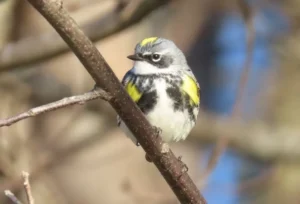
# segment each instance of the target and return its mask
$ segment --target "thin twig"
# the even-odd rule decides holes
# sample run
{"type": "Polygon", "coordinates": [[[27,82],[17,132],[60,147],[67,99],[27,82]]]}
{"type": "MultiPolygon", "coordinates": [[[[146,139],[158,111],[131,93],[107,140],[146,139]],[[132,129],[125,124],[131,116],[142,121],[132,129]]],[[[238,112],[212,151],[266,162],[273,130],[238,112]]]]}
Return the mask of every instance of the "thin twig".
{"type": "Polygon", "coordinates": [[[22,203],[10,190],[6,190],[4,191],[5,195],[6,196],[15,204],[22,204],[22,203]]]}
{"type": "Polygon", "coordinates": [[[23,120],[27,118],[36,116],[47,112],[56,110],[65,107],[77,104],[81,105],[88,101],[94,100],[100,98],[107,101],[111,100],[111,96],[106,92],[98,88],[89,92],[79,95],[68,97],[65,98],[58,101],[54,102],[48,104],[33,108],[27,111],[12,117],[5,119],[0,119],[0,127],[7,126],[9,126],[19,121],[23,120]]]}
{"type": "Polygon", "coordinates": [[[24,171],[22,172],[23,184],[25,191],[27,199],[27,203],[30,204],[34,204],[34,199],[32,194],[31,187],[29,180],[29,173],[24,171]]]}
{"type": "MultiPolygon", "coordinates": [[[[202,204],[207,203],[199,191],[195,184],[188,175],[187,171],[183,171],[186,166],[183,162],[178,160],[170,149],[168,152],[162,152],[163,141],[158,132],[151,125],[139,108],[132,100],[110,67],[97,49],[78,27],[76,23],[64,8],[61,0],[28,0],[45,18],[51,24],[70,47],[89,73],[93,78],[97,85],[112,95],[113,99],[109,102],[139,142],[145,151],[150,157],[181,203],[198,204],[202,204]]],[[[167,3],[167,0],[154,0],[150,1],[142,1],[147,5],[155,3],[167,3]]],[[[134,15],[140,15],[138,12],[134,15]]],[[[143,9],[147,9],[147,6],[143,9]]]]}

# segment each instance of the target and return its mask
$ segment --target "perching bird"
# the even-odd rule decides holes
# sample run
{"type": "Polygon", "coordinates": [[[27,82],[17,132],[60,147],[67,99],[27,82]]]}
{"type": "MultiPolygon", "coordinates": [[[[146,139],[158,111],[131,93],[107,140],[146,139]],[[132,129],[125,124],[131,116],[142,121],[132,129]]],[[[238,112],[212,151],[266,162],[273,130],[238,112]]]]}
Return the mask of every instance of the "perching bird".
{"type": "MultiPolygon", "coordinates": [[[[200,100],[200,87],[189,66],[183,53],[172,41],[163,38],[151,37],[143,40],[135,46],[135,54],[127,57],[135,62],[132,69],[127,72],[122,81],[127,92],[145,115],[150,123],[161,131],[160,135],[165,142],[177,141],[186,139],[191,130],[194,126],[198,115],[200,100]]],[[[128,137],[137,145],[139,144],[137,140],[123,122],[118,116],[118,124],[125,132],[128,137]]]]}

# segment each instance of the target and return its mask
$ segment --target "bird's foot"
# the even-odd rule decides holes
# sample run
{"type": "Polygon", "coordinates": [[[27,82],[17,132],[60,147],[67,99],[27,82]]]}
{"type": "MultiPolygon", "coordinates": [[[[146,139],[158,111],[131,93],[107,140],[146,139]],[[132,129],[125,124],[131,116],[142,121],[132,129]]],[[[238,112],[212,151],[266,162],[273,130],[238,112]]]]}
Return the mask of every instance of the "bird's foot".
{"type": "Polygon", "coordinates": [[[152,161],[153,161],[151,157],[146,153],[145,158],[150,164],[152,161]]]}
{"type": "Polygon", "coordinates": [[[137,145],[135,146],[140,146],[140,144],[137,140],[135,144],[137,145]]]}
{"type": "Polygon", "coordinates": [[[162,132],[162,129],[158,127],[154,126],[153,125],[154,130],[156,133],[157,138],[162,132]]]}
{"type": "Polygon", "coordinates": [[[189,168],[188,167],[182,160],[182,156],[180,156],[179,155],[178,160],[181,164],[182,168],[181,170],[182,174],[188,172],[189,168]]]}

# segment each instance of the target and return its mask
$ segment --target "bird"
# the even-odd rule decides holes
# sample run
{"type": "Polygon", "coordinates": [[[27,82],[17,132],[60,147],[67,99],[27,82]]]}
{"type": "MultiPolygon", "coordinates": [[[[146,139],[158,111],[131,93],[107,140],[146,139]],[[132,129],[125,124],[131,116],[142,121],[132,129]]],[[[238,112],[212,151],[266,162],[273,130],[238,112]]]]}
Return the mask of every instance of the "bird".
{"type": "MultiPolygon", "coordinates": [[[[136,45],[134,54],[126,57],[134,61],[133,67],[125,74],[121,82],[127,92],[131,98],[137,105],[150,123],[153,126],[158,130],[163,141],[167,143],[185,140],[188,135],[196,123],[199,111],[200,101],[200,86],[187,62],[186,58],[183,52],[177,47],[173,41],[159,37],[149,37],[142,40],[136,45]]],[[[134,143],[139,147],[139,143],[137,140],[119,116],[117,116],[117,124],[134,143]]]]}

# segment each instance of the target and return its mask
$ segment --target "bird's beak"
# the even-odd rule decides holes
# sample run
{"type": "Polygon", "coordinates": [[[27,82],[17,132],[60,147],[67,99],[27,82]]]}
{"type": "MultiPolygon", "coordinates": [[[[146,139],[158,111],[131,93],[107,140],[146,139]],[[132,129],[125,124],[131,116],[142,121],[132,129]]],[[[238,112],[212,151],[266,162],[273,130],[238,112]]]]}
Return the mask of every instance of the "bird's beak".
{"type": "Polygon", "coordinates": [[[135,61],[141,61],[144,59],[136,54],[134,55],[130,55],[126,57],[129,59],[135,61]]]}

